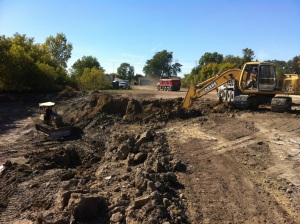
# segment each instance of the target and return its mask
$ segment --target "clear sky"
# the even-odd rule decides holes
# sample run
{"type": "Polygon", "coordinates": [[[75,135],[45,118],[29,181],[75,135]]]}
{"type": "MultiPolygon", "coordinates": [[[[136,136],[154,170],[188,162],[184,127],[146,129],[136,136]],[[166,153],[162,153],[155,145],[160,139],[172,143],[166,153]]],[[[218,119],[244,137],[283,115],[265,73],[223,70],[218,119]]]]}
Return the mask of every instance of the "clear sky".
{"type": "Polygon", "coordinates": [[[77,60],[84,56],[95,56],[107,73],[116,72],[121,63],[126,62],[135,67],[135,73],[143,74],[142,70],[147,60],[151,59],[155,53],[164,50],[173,53],[173,59],[183,65],[181,75],[189,73],[205,52],[217,52],[225,56],[229,54],[242,57],[242,49],[249,48],[255,52],[255,59],[261,61],[274,59],[287,61],[300,54],[300,24],[299,20],[300,0],[205,0],[69,0],[0,0],[0,34],[11,38],[16,32],[35,38],[35,43],[44,43],[46,38],[61,33],[65,34],[69,42],[73,44],[72,56],[68,63],[69,68],[77,60]]]}

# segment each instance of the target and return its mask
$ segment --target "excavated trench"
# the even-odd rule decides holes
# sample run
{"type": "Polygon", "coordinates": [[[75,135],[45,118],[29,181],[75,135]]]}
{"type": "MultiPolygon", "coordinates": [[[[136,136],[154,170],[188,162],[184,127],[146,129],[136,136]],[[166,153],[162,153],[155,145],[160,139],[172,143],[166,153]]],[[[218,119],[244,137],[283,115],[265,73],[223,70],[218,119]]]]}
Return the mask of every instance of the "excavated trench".
{"type": "MultiPolygon", "coordinates": [[[[200,109],[186,110],[181,107],[182,99],[160,99],[154,100],[126,98],[109,94],[96,92],[88,95],[61,94],[57,96],[51,96],[51,100],[57,102],[57,112],[64,115],[64,122],[72,125],[75,130],[72,137],[56,140],[52,140],[33,129],[30,122],[24,126],[24,134],[17,139],[12,139],[9,143],[1,145],[1,155],[7,158],[3,164],[1,172],[0,193],[0,223],[7,223],[19,221],[37,223],[159,223],[167,222],[172,223],[189,223],[185,210],[184,199],[177,191],[183,187],[177,179],[175,172],[186,172],[186,166],[179,160],[173,158],[164,134],[156,132],[171,120],[186,119],[203,115],[200,109]]],[[[7,100],[5,105],[9,107],[19,102],[14,100],[7,100]]],[[[34,100],[30,105],[36,104],[47,97],[43,96],[34,100]]]]}

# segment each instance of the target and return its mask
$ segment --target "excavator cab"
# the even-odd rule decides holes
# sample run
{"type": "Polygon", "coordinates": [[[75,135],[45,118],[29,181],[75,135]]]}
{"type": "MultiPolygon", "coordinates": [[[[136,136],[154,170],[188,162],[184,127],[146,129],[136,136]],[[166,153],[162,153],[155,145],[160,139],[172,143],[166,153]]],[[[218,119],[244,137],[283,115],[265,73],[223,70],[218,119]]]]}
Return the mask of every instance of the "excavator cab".
{"type": "Polygon", "coordinates": [[[252,91],[271,91],[275,89],[276,87],[276,74],[275,69],[273,64],[266,63],[258,64],[260,65],[256,64],[249,63],[244,67],[243,74],[241,78],[241,86],[243,90],[246,90],[251,88],[252,91]],[[255,70],[257,70],[257,73],[256,78],[252,78],[251,73],[255,70]],[[251,86],[247,85],[251,82],[254,84],[251,86]]]}
{"type": "Polygon", "coordinates": [[[242,82],[241,87],[242,85],[242,89],[247,89],[251,88],[252,89],[257,88],[257,82],[256,78],[254,78],[250,75],[256,70],[254,69],[258,69],[258,65],[248,64],[244,67],[241,78],[242,82]],[[252,83],[254,84],[250,86],[249,83],[253,82],[252,83]]]}
{"type": "Polygon", "coordinates": [[[271,91],[275,89],[276,85],[276,74],[274,66],[271,64],[263,64],[259,66],[259,71],[257,80],[258,82],[258,90],[263,91],[271,91]]]}

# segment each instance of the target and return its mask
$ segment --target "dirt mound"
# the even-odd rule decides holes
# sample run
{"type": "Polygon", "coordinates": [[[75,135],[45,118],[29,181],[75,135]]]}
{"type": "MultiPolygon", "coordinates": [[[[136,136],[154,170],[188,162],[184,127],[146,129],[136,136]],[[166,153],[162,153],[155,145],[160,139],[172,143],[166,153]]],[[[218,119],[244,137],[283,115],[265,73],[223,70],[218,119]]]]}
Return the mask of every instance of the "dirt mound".
{"type": "Polygon", "coordinates": [[[125,122],[134,122],[151,123],[164,122],[170,119],[177,119],[175,118],[185,119],[202,115],[201,109],[193,109],[187,110],[181,107],[182,98],[172,99],[143,100],[139,100],[121,97],[121,96],[104,93],[94,93],[88,96],[85,96],[82,102],[78,104],[78,101],[67,106],[60,105],[60,109],[64,116],[65,122],[70,123],[78,127],[84,128],[91,122],[96,122],[97,118],[100,114],[113,115],[120,117],[125,122]]]}
{"type": "MultiPolygon", "coordinates": [[[[164,134],[155,131],[171,119],[187,118],[201,115],[201,110],[185,110],[180,107],[182,99],[158,100],[138,100],[125,98],[104,93],[93,93],[76,97],[72,96],[63,102],[58,102],[58,112],[64,115],[65,122],[69,122],[83,130],[81,138],[74,140],[66,140],[52,141],[40,135],[32,135],[32,142],[27,146],[28,152],[24,154],[24,164],[7,161],[1,174],[1,187],[2,191],[0,203],[2,217],[0,221],[9,223],[15,220],[21,220],[42,223],[161,223],[165,222],[174,223],[188,223],[188,219],[185,214],[184,197],[180,192],[183,186],[179,183],[175,174],[177,172],[186,172],[186,167],[180,160],[174,159],[164,134]],[[18,198],[17,202],[12,198],[18,198]]],[[[66,94],[58,97],[65,98],[66,94]]]]}

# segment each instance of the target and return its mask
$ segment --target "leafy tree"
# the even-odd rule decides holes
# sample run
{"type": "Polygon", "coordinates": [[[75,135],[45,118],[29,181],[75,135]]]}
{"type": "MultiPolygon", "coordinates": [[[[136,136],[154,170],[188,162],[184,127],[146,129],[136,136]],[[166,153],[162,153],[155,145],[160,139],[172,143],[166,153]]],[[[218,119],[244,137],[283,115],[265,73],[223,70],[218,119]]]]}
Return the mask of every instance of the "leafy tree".
{"type": "Polygon", "coordinates": [[[98,69],[101,69],[100,64],[97,59],[97,58],[90,56],[83,56],[82,58],[77,60],[72,66],[72,70],[71,75],[75,80],[82,76],[83,73],[85,68],[87,68],[91,69],[94,67],[98,69]]]}
{"type": "Polygon", "coordinates": [[[219,64],[221,63],[223,59],[223,55],[216,52],[212,53],[207,52],[202,56],[201,57],[199,61],[199,64],[201,67],[209,64],[210,63],[215,63],[219,64]]]}
{"type": "Polygon", "coordinates": [[[193,73],[193,70],[190,74],[186,75],[185,76],[182,80],[182,85],[187,87],[188,86],[192,85],[196,85],[208,79],[217,74],[229,69],[237,67],[236,66],[236,65],[232,63],[226,62],[224,63],[219,64],[215,63],[209,63],[208,65],[202,66],[198,73],[197,74],[193,73]]]}
{"type": "Polygon", "coordinates": [[[173,64],[172,66],[173,54],[174,53],[164,50],[160,52],[158,52],[154,55],[152,59],[148,60],[147,60],[146,64],[143,69],[143,71],[145,75],[153,78],[164,77],[169,77],[173,75],[171,74],[176,74],[181,71],[181,67],[182,65],[178,63],[173,64]]]}
{"type": "Polygon", "coordinates": [[[36,82],[35,89],[37,91],[54,91],[60,89],[55,85],[55,81],[56,71],[55,67],[49,65],[44,63],[38,62],[36,63],[37,69],[37,73],[38,73],[35,77],[36,82]]]}
{"type": "Polygon", "coordinates": [[[206,80],[211,77],[217,74],[219,70],[219,68],[217,63],[210,63],[207,65],[202,67],[200,73],[200,78],[201,76],[200,80],[201,82],[206,80]]]}
{"type": "Polygon", "coordinates": [[[107,80],[106,80],[105,76],[104,71],[102,68],[98,69],[95,67],[91,68],[93,69],[87,68],[85,68],[83,74],[80,78],[79,85],[80,85],[80,89],[85,91],[92,90],[107,89],[111,88],[111,82],[107,80]]]}
{"type": "Polygon", "coordinates": [[[201,82],[201,76],[198,74],[191,73],[189,74],[185,74],[183,79],[182,80],[182,86],[187,87],[191,86],[189,85],[194,85],[194,86],[201,82]]]}
{"type": "Polygon", "coordinates": [[[33,53],[33,46],[34,38],[27,38],[26,35],[21,35],[17,33],[11,38],[5,38],[5,36],[1,36],[1,45],[2,47],[0,51],[1,53],[0,79],[2,90],[11,91],[16,91],[29,90],[33,88],[35,81],[34,76],[36,72],[35,62],[32,57],[33,53]]]}
{"type": "Polygon", "coordinates": [[[238,56],[230,55],[226,55],[223,60],[224,63],[228,62],[232,64],[236,64],[234,65],[238,66],[243,64],[243,59],[238,56]]]}
{"type": "Polygon", "coordinates": [[[117,76],[118,78],[131,81],[133,79],[134,75],[134,67],[127,63],[122,63],[117,69],[117,74],[118,74],[117,76]]]}
{"type": "Polygon", "coordinates": [[[10,64],[10,59],[8,53],[8,52],[11,47],[11,41],[3,35],[1,36],[0,37],[0,90],[2,90],[6,89],[10,78],[9,69],[10,64]]]}
{"type": "Polygon", "coordinates": [[[236,63],[224,62],[220,64],[219,63],[218,69],[218,73],[221,73],[227,70],[232,69],[237,67],[237,64],[236,63]]]}
{"type": "Polygon", "coordinates": [[[255,56],[254,51],[248,48],[244,48],[246,49],[242,49],[243,55],[243,61],[244,63],[253,61],[253,60],[255,56]]]}
{"type": "Polygon", "coordinates": [[[17,33],[11,38],[3,36],[0,37],[0,90],[9,92],[16,91],[49,91],[58,90],[66,87],[71,82],[64,68],[58,65],[57,61],[53,57],[50,51],[48,51],[45,44],[34,44],[34,38],[29,38],[24,34],[23,36],[17,33]]]}
{"type": "Polygon", "coordinates": [[[200,71],[202,67],[203,66],[198,65],[191,70],[191,74],[198,74],[200,71]]]}
{"type": "Polygon", "coordinates": [[[290,59],[287,63],[288,67],[288,73],[294,74],[292,73],[299,74],[300,74],[300,56],[295,56],[291,61],[290,59]]]}
{"type": "Polygon", "coordinates": [[[46,39],[45,45],[47,48],[49,52],[51,52],[53,58],[57,61],[58,65],[63,67],[64,68],[68,67],[67,66],[67,62],[71,56],[71,52],[73,48],[72,44],[71,43],[67,43],[67,39],[64,33],[58,33],[56,36],[56,37],[51,36],[46,39]]]}
{"type": "Polygon", "coordinates": [[[182,65],[177,62],[176,63],[171,65],[172,69],[172,76],[175,76],[176,78],[177,74],[181,72],[181,67],[182,65]]]}

